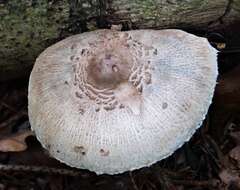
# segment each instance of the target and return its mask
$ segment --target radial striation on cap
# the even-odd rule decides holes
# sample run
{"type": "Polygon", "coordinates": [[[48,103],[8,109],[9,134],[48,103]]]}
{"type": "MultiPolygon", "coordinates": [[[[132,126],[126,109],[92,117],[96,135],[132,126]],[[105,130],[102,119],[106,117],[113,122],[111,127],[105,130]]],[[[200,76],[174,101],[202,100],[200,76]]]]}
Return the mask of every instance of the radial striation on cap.
{"type": "Polygon", "coordinates": [[[99,30],[72,36],[65,39],[46,49],[37,59],[30,77],[29,88],[29,117],[31,125],[38,139],[53,157],[73,167],[85,169],[101,174],[116,174],[150,165],[170,155],[190,139],[205,117],[212,99],[217,77],[217,51],[211,47],[206,39],[178,30],[139,30],[123,32],[110,30],[99,30]]]}

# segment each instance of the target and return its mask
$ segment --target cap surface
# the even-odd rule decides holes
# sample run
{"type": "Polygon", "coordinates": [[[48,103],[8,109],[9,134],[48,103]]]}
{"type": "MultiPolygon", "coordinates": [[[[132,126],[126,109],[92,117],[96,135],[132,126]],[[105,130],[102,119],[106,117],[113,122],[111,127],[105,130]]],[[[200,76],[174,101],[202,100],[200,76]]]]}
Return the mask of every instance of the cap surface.
{"type": "Polygon", "coordinates": [[[113,174],[148,166],[170,155],[185,142],[189,140],[195,131],[201,124],[206,114],[212,98],[217,78],[217,51],[209,45],[207,40],[179,30],[139,30],[123,32],[108,30],[96,30],[98,31],[84,33],[67,38],[46,49],[37,59],[30,77],[29,88],[29,117],[31,126],[39,140],[52,156],[71,166],[90,170],[100,174],[104,173],[113,174]]]}

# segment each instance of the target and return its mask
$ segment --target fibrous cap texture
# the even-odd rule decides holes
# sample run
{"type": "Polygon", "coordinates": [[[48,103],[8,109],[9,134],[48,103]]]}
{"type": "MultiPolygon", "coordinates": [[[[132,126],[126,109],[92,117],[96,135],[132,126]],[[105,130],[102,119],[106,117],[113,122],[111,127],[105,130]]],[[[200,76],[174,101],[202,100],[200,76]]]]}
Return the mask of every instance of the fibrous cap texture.
{"type": "Polygon", "coordinates": [[[206,39],[178,30],[139,30],[123,32],[110,30],[98,30],[69,37],[46,49],[37,59],[31,74],[29,85],[29,115],[31,126],[39,140],[52,156],[71,166],[90,170],[100,174],[116,174],[150,165],[170,155],[185,142],[189,140],[192,135],[201,124],[206,114],[211,101],[216,83],[217,73],[217,51],[211,47],[206,39]]]}

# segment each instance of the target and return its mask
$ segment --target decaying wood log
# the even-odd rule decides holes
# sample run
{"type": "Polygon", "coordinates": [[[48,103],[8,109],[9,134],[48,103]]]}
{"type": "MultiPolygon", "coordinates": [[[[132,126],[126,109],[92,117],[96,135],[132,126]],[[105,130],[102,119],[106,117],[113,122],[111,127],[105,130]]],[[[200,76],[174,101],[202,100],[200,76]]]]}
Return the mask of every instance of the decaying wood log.
{"type": "Polygon", "coordinates": [[[37,55],[47,47],[59,40],[71,35],[98,28],[108,28],[112,24],[122,24],[124,29],[151,28],[157,29],[166,28],[184,28],[207,30],[212,27],[221,27],[240,19],[240,0],[159,0],[61,0],[4,0],[0,0],[0,81],[9,79],[28,74],[37,55]]]}

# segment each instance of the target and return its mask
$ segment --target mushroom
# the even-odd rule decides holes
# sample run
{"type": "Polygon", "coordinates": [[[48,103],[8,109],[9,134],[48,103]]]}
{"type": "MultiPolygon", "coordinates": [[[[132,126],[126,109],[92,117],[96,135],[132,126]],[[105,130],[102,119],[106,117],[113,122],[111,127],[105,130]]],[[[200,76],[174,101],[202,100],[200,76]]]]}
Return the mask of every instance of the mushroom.
{"type": "Polygon", "coordinates": [[[37,59],[30,77],[29,88],[29,117],[31,126],[42,145],[55,158],[73,167],[85,169],[101,174],[115,174],[148,166],[167,157],[189,140],[204,119],[212,99],[217,77],[217,51],[211,47],[206,39],[178,30],[168,29],[170,30],[138,30],[125,32],[109,30],[99,30],[76,35],[67,38],[46,49],[37,59]]]}

